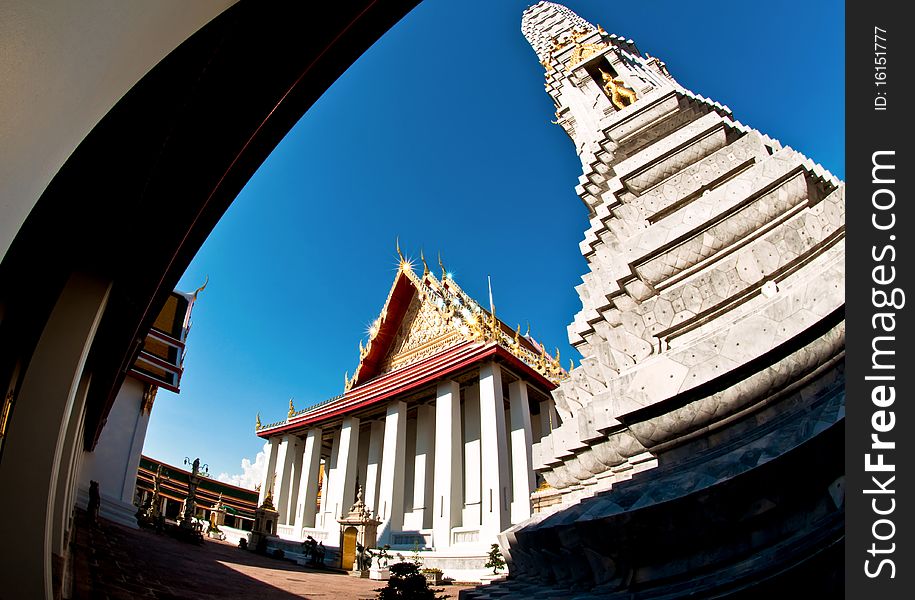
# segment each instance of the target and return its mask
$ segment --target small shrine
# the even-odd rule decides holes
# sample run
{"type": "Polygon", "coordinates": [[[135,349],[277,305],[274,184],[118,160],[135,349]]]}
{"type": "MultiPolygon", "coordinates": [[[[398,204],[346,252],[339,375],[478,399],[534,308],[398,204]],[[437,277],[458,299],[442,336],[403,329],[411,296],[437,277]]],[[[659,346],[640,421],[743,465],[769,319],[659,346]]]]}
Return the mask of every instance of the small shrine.
{"type": "Polygon", "coordinates": [[[267,493],[262,503],[255,511],[255,517],[252,531],[249,537],[248,549],[256,552],[260,548],[263,552],[266,548],[267,538],[276,535],[276,525],[279,514],[275,508],[273,502],[273,494],[271,489],[267,493]]]}
{"type": "Polygon", "coordinates": [[[225,516],[226,512],[222,504],[223,502],[223,495],[220,491],[219,497],[210,509],[210,524],[211,528],[217,528],[224,523],[225,516]]]}
{"type": "Polygon", "coordinates": [[[373,517],[372,513],[366,506],[363,499],[363,489],[360,484],[357,491],[357,498],[347,514],[337,520],[340,526],[341,568],[351,571],[351,575],[359,577],[368,577],[369,570],[371,565],[371,553],[369,549],[375,547],[377,538],[377,529],[380,521],[373,517]]]}

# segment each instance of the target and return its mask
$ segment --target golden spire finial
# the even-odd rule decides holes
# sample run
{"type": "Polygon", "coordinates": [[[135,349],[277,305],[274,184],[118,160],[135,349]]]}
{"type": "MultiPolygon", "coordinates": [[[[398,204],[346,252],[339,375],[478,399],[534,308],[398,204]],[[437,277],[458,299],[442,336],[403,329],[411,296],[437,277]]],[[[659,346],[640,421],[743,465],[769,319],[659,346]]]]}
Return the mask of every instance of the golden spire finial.
{"type": "Polygon", "coordinates": [[[420,254],[421,261],[424,267],[423,276],[428,275],[430,271],[424,257],[424,253],[422,248],[420,254]]]}
{"type": "Polygon", "coordinates": [[[194,291],[193,296],[194,301],[196,301],[199,293],[203,291],[206,287],[208,283],[208,275],[206,275],[205,281],[202,286],[201,286],[194,291]]]}
{"type": "Polygon", "coordinates": [[[514,339],[514,344],[517,345],[515,346],[520,345],[519,339],[520,335],[520,324],[518,324],[516,328],[514,339]]]}
{"type": "Polygon", "coordinates": [[[259,412],[256,415],[255,431],[262,429],[262,425],[260,417],[259,412]]]}
{"type": "Polygon", "coordinates": [[[574,359],[572,358],[570,358],[570,363],[569,372],[571,372],[574,368],[574,359]]]}
{"type": "Polygon", "coordinates": [[[525,335],[526,338],[530,336],[530,324],[528,320],[527,325],[527,329],[525,335]]]}
{"type": "Polygon", "coordinates": [[[398,235],[395,239],[395,243],[396,251],[400,261],[400,265],[403,266],[406,262],[406,261],[403,255],[399,246],[399,237],[398,235]]]}
{"type": "Polygon", "coordinates": [[[438,262],[442,272],[442,281],[446,280],[447,275],[445,267],[444,267],[441,255],[441,251],[438,254],[438,262]]]}
{"type": "Polygon", "coordinates": [[[294,417],[295,411],[293,403],[293,399],[292,396],[289,400],[289,403],[288,418],[294,417]]]}

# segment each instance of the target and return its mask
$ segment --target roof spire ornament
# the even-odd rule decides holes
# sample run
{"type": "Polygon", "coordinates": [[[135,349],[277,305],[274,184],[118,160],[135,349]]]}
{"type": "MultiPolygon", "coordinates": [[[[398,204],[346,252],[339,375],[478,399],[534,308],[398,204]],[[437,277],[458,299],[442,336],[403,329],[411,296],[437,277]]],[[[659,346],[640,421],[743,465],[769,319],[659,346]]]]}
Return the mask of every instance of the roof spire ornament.
{"type": "Polygon", "coordinates": [[[406,265],[406,261],[403,255],[399,246],[399,235],[395,239],[395,245],[397,254],[399,258],[401,269],[405,263],[406,265]]]}
{"type": "Polygon", "coordinates": [[[430,272],[427,264],[425,260],[424,255],[423,249],[421,249],[420,254],[421,261],[424,267],[423,276],[427,276],[430,272]]]}
{"type": "Polygon", "coordinates": [[[491,276],[487,275],[488,284],[489,298],[490,310],[490,314],[495,318],[495,309],[491,281],[491,276]]]}
{"type": "Polygon", "coordinates": [[[439,252],[438,255],[438,262],[442,272],[442,281],[444,281],[447,277],[447,273],[442,261],[441,252],[439,252]]]}
{"type": "Polygon", "coordinates": [[[255,428],[256,432],[262,428],[262,425],[260,417],[259,412],[256,415],[256,419],[255,428]]]}
{"type": "Polygon", "coordinates": [[[196,289],[194,293],[193,294],[193,300],[196,301],[199,293],[203,291],[206,287],[208,283],[208,275],[207,273],[204,284],[203,285],[196,289]]]}
{"type": "Polygon", "coordinates": [[[294,406],[293,403],[293,398],[291,397],[290,396],[289,403],[288,418],[292,418],[294,416],[295,412],[294,406]]]}

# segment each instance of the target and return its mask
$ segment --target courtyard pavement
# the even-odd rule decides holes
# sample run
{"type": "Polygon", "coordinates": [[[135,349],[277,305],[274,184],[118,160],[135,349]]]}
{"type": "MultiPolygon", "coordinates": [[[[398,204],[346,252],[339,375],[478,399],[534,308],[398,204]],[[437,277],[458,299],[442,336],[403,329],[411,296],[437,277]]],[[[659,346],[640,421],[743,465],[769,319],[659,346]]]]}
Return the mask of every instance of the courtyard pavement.
{"type": "MultiPolygon", "coordinates": [[[[384,582],[354,578],[342,572],[306,568],[289,561],[273,559],[246,551],[224,542],[207,540],[201,545],[190,544],[148,530],[132,530],[102,519],[96,526],[90,526],[84,512],[78,511],[76,517],[72,598],[77,600],[178,599],[196,600],[227,599],[284,600],[303,598],[371,599],[376,597],[375,589],[383,587],[384,582]]],[[[459,591],[471,586],[443,586],[443,593],[457,599],[459,591]]]]}

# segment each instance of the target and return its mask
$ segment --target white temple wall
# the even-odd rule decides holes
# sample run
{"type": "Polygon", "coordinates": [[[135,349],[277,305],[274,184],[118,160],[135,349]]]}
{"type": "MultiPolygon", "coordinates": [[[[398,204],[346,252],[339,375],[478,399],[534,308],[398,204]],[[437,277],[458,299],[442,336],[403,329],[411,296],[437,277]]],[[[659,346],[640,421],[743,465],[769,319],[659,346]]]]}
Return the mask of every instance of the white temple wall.
{"type": "Polygon", "coordinates": [[[150,416],[141,410],[146,384],[132,377],[126,377],[117,395],[108,417],[107,423],[93,452],[84,452],[79,479],[79,506],[87,505],[90,480],[98,481],[101,499],[100,514],[105,517],[128,527],[136,528],[134,495],[138,466],[150,416]]]}

